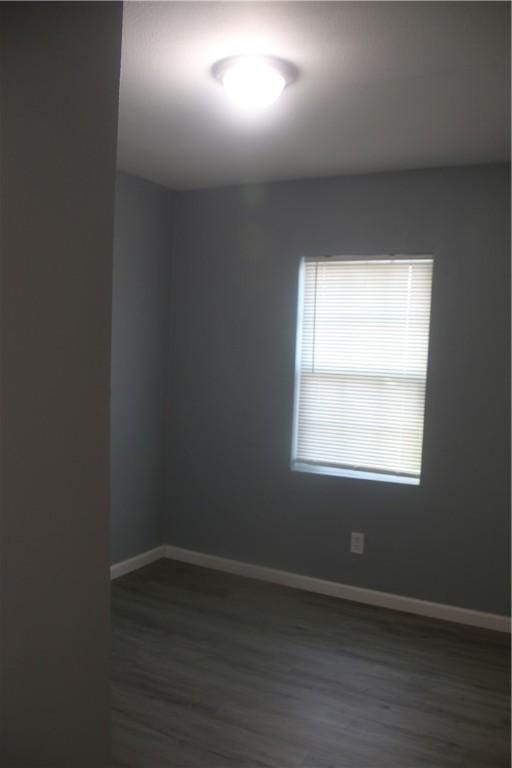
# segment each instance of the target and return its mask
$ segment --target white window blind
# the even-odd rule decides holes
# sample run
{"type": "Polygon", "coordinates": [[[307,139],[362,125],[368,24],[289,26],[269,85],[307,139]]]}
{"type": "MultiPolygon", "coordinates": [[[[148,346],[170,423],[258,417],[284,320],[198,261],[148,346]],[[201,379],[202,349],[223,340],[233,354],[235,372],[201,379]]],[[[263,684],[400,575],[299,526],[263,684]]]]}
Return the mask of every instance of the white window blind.
{"type": "Polygon", "coordinates": [[[294,469],[420,483],[433,260],[429,259],[360,260],[352,261],[329,258],[304,261],[301,268],[297,344],[295,405],[292,465],[294,469]]]}

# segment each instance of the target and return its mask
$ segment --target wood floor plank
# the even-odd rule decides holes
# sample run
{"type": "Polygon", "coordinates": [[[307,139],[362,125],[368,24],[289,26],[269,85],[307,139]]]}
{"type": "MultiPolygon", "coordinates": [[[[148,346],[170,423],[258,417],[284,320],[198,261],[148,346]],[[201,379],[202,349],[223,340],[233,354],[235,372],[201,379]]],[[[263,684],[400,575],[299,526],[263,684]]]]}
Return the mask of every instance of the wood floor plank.
{"type": "Polygon", "coordinates": [[[164,559],[112,582],[113,677],[113,767],[123,768],[398,768],[505,768],[510,765],[509,646],[507,636],[298,591],[164,559]]]}

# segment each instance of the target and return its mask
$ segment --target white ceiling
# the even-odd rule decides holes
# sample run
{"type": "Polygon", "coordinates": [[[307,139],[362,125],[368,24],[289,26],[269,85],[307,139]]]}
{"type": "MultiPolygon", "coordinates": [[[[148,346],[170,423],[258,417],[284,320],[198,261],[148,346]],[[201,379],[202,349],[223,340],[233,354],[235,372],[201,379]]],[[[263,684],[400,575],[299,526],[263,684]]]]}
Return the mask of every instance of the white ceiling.
{"type": "Polygon", "coordinates": [[[495,161],[509,159],[510,73],[509,3],[501,2],[129,2],[124,6],[118,161],[122,169],[179,190],[247,182],[495,161]],[[281,99],[264,114],[252,119],[243,118],[227,106],[221,86],[209,75],[212,63],[233,53],[270,53],[293,62],[301,70],[298,81],[286,89],[281,99]]]}

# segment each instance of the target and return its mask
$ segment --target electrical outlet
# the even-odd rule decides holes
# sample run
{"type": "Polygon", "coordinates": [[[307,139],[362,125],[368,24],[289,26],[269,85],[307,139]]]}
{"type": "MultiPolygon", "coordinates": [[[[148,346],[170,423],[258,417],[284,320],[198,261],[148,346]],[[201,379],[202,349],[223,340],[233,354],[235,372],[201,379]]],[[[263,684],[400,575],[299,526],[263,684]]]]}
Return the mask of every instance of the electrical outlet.
{"type": "Polygon", "coordinates": [[[351,534],[350,549],[350,553],[362,555],[364,552],[365,534],[361,532],[352,532],[351,534]]]}

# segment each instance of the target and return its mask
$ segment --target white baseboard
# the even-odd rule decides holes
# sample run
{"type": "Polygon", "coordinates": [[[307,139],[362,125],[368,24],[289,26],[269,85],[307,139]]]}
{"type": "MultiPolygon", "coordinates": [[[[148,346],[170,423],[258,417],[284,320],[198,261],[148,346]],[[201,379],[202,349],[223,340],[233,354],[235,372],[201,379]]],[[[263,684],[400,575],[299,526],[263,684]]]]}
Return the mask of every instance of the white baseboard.
{"type": "Polygon", "coordinates": [[[114,579],[163,558],[167,558],[280,585],[366,604],[461,624],[510,633],[511,625],[510,616],[487,613],[461,607],[442,604],[321,579],[259,565],[234,560],[169,545],[162,545],[111,566],[109,575],[114,579]]]}
{"type": "Polygon", "coordinates": [[[166,557],[166,547],[162,545],[144,552],[133,557],[115,564],[110,567],[110,575],[111,581],[132,571],[136,570],[157,560],[166,557]]]}
{"type": "Polygon", "coordinates": [[[456,606],[441,604],[375,590],[357,587],[267,567],[238,561],[185,549],[167,544],[163,549],[167,558],[209,568],[320,594],[332,596],[352,601],[456,623],[504,632],[510,632],[511,622],[509,617],[505,615],[487,613],[456,606]]]}

